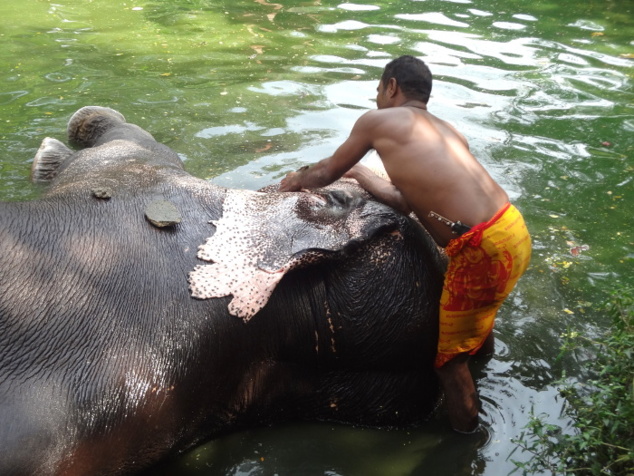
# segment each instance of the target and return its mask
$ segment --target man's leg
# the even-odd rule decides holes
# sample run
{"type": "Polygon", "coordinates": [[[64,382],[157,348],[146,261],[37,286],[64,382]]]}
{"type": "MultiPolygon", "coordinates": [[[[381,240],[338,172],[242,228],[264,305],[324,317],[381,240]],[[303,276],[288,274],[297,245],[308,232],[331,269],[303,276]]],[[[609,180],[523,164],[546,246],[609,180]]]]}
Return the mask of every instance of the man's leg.
{"type": "Polygon", "coordinates": [[[475,385],[468,366],[469,355],[464,353],[451,360],[439,368],[435,369],[441,383],[445,396],[448,413],[451,425],[455,431],[466,433],[471,433],[477,429],[479,422],[478,411],[479,413],[479,400],[475,385]]]}
{"type": "Polygon", "coordinates": [[[494,353],[495,341],[494,337],[493,332],[490,332],[485,341],[481,347],[474,355],[474,357],[483,358],[488,358],[492,357],[494,353]]]}

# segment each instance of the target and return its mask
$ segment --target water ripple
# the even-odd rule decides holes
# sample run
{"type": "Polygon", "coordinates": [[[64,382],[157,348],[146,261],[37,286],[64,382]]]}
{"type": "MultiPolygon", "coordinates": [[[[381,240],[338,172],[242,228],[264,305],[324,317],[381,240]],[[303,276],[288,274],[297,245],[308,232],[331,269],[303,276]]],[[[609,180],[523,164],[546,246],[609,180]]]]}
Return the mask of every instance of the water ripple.
{"type": "Polygon", "coordinates": [[[506,30],[522,30],[526,28],[526,25],[518,23],[510,22],[493,22],[492,25],[493,27],[506,30]]]}
{"type": "Polygon", "coordinates": [[[375,5],[357,4],[347,3],[343,3],[337,6],[337,8],[345,10],[354,11],[367,11],[380,10],[380,7],[375,5]]]}
{"type": "Polygon", "coordinates": [[[498,42],[483,38],[479,35],[470,33],[431,30],[426,32],[430,41],[452,45],[453,50],[457,47],[459,51],[467,50],[477,55],[482,58],[495,58],[501,60],[506,67],[511,66],[520,66],[524,68],[537,65],[537,55],[538,49],[531,45],[533,40],[529,38],[524,38],[512,39],[507,42],[498,42]]]}
{"type": "Polygon", "coordinates": [[[329,24],[319,25],[317,28],[318,31],[325,33],[336,33],[339,31],[351,31],[365,29],[371,26],[365,23],[354,20],[347,20],[334,24],[329,24]]]}
{"type": "Polygon", "coordinates": [[[45,79],[49,80],[49,81],[57,83],[63,83],[69,81],[73,79],[73,76],[66,74],[58,72],[53,72],[45,75],[45,79]]]}
{"type": "Polygon", "coordinates": [[[395,18],[404,20],[421,22],[428,23],[432,23],[438,25],[458,27],[461,28],[465,28],[470,27],[468,23],[461,22],[453,20],[442,13],[437,12],[419,13],[415,13],[399,14],[395,15],[395,18]]]}
{"type": "Polygon", "coordinates": [[[5,105],[11,103],[16,100],[20,98],[29,94],[29,92],[24,90],[18,91],[0,92],[0,105],[5,105]]]}

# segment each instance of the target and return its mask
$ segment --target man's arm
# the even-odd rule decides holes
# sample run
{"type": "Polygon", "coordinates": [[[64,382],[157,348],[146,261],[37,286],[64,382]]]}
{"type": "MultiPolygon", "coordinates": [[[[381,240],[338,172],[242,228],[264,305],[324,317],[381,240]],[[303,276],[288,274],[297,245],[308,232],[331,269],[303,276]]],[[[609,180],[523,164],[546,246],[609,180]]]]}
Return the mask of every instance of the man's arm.
{"type": "Polygon", "coordinates": [[[279,191],[284,192],[298,191],[302,189],[309,189],[320,188],[330,184],[338,179],[342,174],[338,176],[332,169],[333,156],[322,160],[313,165],[303,167],[296,172],[289,172],[286,176],[280,183],[279,191]]]}
{"type": "Polygon", "coordinates": [[[344,174],[345,177],[354,178],[359,184],[363,188],[367,191],[380,202],[392,207],[407,216],[411,211],[410,207],[399,190],[389,181],[382,178],[377,175],[369,168],[361,164],[355,164],[349,171],[344,174]]]}
{"type": "Polygon", "coordinates": [[[364,156],[368,151],[372,149],[373,129],[376,123],[376,111],[369,111],[360,117],[354,125],[349,137],[336,151],[333,155],[297,172],[291,172],[281,181],[279,190],[283,192],[296,191],[303,189],[319,188],[330,184],[338,179],[364,156]]]}

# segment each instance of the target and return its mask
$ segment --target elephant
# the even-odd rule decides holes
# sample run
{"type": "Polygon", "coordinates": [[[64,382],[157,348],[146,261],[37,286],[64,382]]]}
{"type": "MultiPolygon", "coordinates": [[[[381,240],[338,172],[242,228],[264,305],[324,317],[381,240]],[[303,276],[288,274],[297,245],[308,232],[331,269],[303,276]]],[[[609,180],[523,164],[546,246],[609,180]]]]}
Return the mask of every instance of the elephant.
{"type": "Polygon", "coordinates": [[[46,137],[33,160],[32,178],[44,186],[39,198],[0,204],[0,475],[132,475],[215,437],[242,429],[293,420],[328,421],[371,427],[405,427],[426,422],[439,402],[439,387],[432,367],[438,332],[437,313],[443,273],[443,256],[420,224],[373,200],[349,180],[321,190],[286,193],[227,189],[188,174],[178,154],[113,109],[90,105],[77,110],[68,123],[68,144],[46,137]]]}

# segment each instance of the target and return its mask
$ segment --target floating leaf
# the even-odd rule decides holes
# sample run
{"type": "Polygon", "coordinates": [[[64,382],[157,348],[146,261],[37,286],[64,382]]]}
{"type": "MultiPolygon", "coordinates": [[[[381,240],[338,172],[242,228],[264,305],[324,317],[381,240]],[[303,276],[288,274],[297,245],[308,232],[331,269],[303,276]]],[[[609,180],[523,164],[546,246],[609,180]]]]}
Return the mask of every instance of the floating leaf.
{"type": "Polygon", "coordinates": [[[264,152],[268,150],[272,147],[272,145],[271,143],[267,143],[264,147],[256,149],[255,152],[258,153],[264,152]]]}
{"type": "Polygon", "coordinates": [[[590,248],[589,247],[588,245],[582,245],[578,246],[575,246],[570,249],[570,254],[571,252],[572,256],[578,256],[582,251],[586,251],[590,248]]]}

